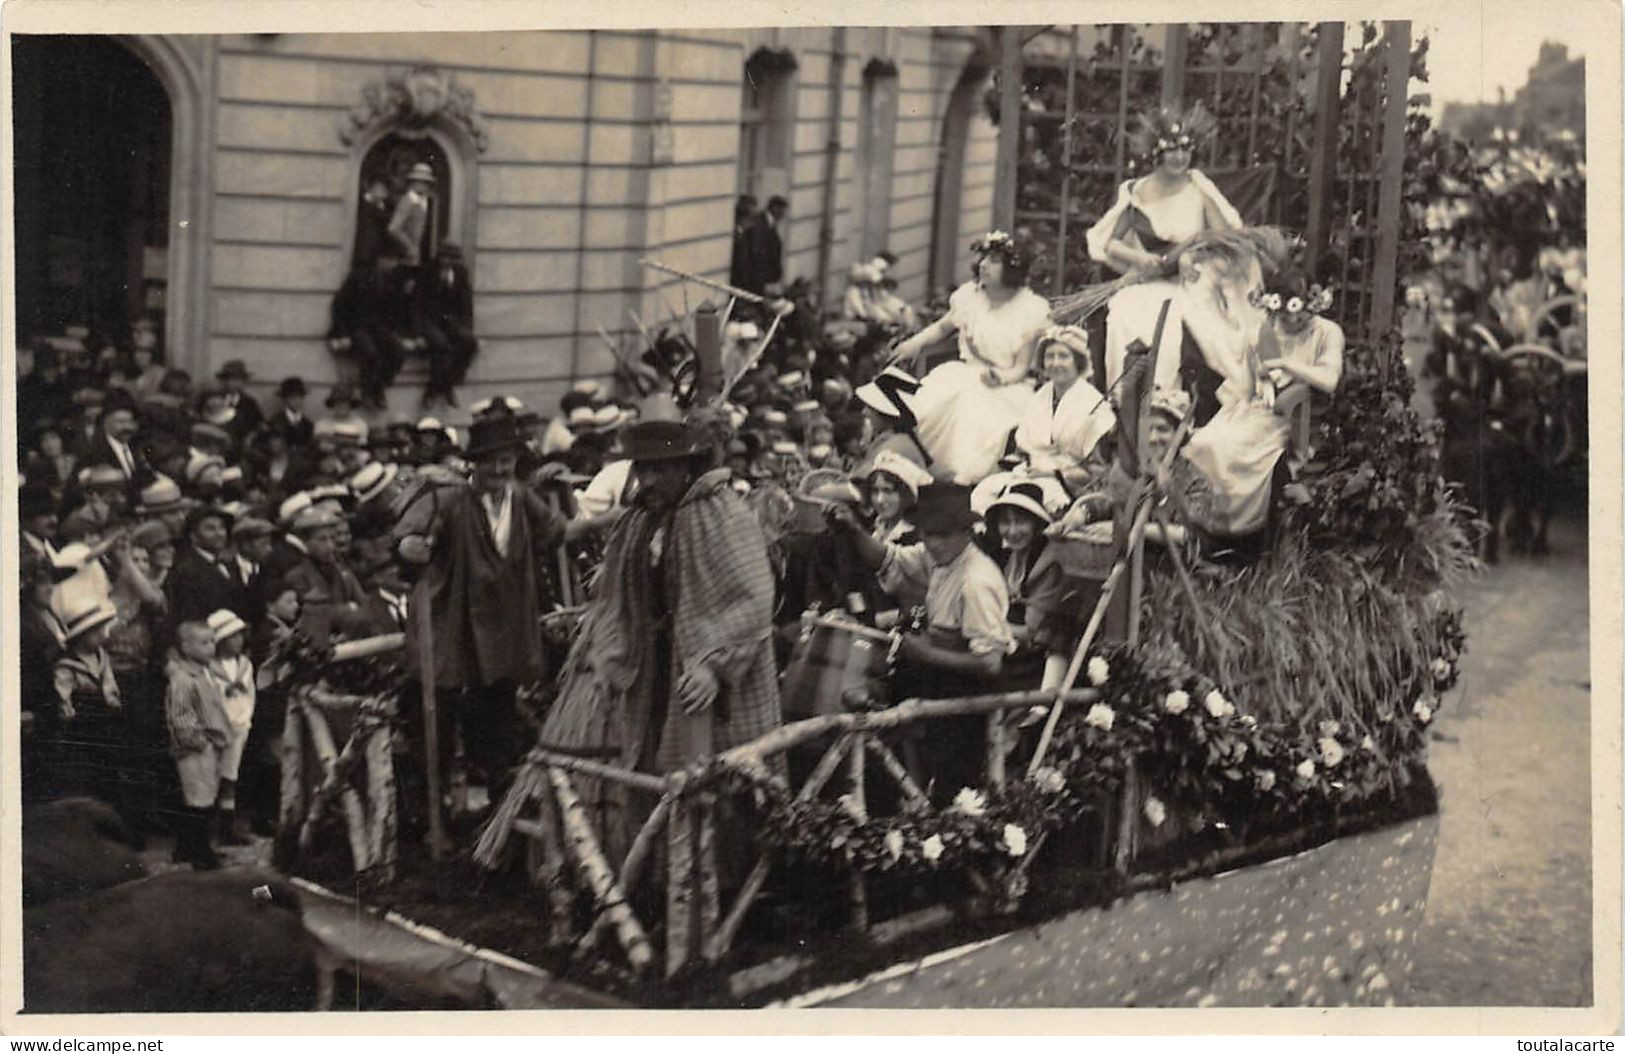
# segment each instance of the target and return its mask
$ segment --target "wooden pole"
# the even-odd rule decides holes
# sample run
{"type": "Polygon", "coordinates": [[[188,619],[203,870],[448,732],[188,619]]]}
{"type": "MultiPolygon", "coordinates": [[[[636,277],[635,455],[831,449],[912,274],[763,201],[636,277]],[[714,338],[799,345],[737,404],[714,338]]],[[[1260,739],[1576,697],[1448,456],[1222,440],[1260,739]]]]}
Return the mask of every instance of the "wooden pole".
{"type": "Polygon", "coordinates": [[[389,726],[386,722],[368,734],[366,742],[365,759],[368,782],[368,849],[371,868],[382,882],[394,881],[398,851],[395,778],[392,738],[389,726]]]}
{"type": "Polygon", "coordinates": [[[1061,296],[1065,289],[1068,254],[1069,216],[1073,177],[1072,172],[1074,133],[1073,125],[1076,118],[1076,80],[1080,31],[1078,25],[1071,25],[1066,82],[1066,100],[1063,113],[1060,206],[1052,286],[1052,295],[1061,296]]]}
{"type": "MultiPolygon", "coordinates": [[[[865,741],[868,737],[859,732],[853,745],[850,756],[850,785],[849,797],[853,818],[860,823],[866,822],[867,816],[865,778],[866,758],[865,741]]],[[[861,866],[856,860],[850,860],[849,892],[851,905],[851,928],[860,933],[868,930],[869,918],[865,876],[861,866]]]]}
{"type": "MultiPolygon", "coordinates": [[[[868,736],[864,742],[865,747],[881,762],[882,766],[897,783],[910,807],[929,807],[929,799],[913,778],[904,764],[890,748],[876,736],[868,736]]],[[[995,717],[1003,712],[995,712],[995,717]]]]}
{"type": "Polygon", "coordinates": [[[1335,179],[1338,142],[1341,119],[1341,81],[1345,25],[1341,22],[1321,22],[1317,45],[1317,88],[1314,135],[1310,161],[1309,208],[1307,223],[1307,270],[1311,277],[1318,273],[1318,264],[1328,242],[1329,205],[1335,179]]]}
{"type": "Polygon", "coordinates": [[[1375,338],[1387,333],[1393,323],[1399,233],[1402,225],[1402,197],[1411,41],[1410,21],[1391,21],[1386,23],[1384,46],[1386,50],[1386,92],[1381,163],[1381,179],[1378,208],[1378,236],[1369,334],[1375,338]]]}
{"type": "Polygon", "coordinates": [[[557,797],[560,820],[566,843],[597,903],[599,912],[610,920],[633,969],[641,973],[652,964],[654,956],[644,931],[627,903],[623,891],[604,857],[585,811],[566,774],[556,768],[548,768],[548,775],[557,797]]]}
{"type": "Polygon", "coordinates": [[[1166,106],[1179,106],[1183,99],[1186,66],[1188,59],[1188,26],[1183,23],[1167,25],[1161,85],[1161,105],[1166,106]]]}
{"type": "Polygon", "coordinates": [[[699,372],[697,380],[695,402],[703,404],[717,397],[723,389],[724,381],[722,371],[719,317],[714,307],[706,302],[694,313],[696,354],[699,372]]]}
{"type": "MultiPolygon", "coordinates": [[[[366,871],[371,866],[365,818],[359,797],[346,781],[339,794],[356,872],[366,871]]],[[[324,788],[337,777],[342,779],[345,774],[330,730],[323,715],[314,708],[307,708],[305,718],[313,747],[325,770],[324,788]]],[[[326,796],[319,792],[312,800],[310,810],[307,814],[305,830],[301,832],[301,848],[306,847],[319,817],[318,811],[326,796]]]]}
{"type": "Polygon", "coordinates": [[[838,25],[833,32],[829,61],[827,125],[818,248],[818,287],[821,292],[821,300],[826,304],[831,300],[830,293],[836,286],[831,281],[831,266],[835,235],[839,159],[841,150],[841,134],[847,29],[838,25]]]}
{"type": "Polygon", "coordinates": [[[1021,100],[1024,75],[1021,48],[1021,32],[1018,26],[997,27],[1000,50],[1000,85],[999,108],[1000,122],[998,130],[993,207],[993,227],[1007,231],[1013,228],[1015,217],[1016,187],[1020,148],[1021,124],[1021,100]]]}
{"type": "Polygon", "coordinates": [[[415,587],[412,603],[418,622],[418,640],[422,711],[425,731],[426,777],[428,796],[429,837],[428,846],[431,858],[438,861],[444,857],[448,849],[442,808],[439,731],[438,727],[433,630],[428,576],[426,572],[415,587]]]}

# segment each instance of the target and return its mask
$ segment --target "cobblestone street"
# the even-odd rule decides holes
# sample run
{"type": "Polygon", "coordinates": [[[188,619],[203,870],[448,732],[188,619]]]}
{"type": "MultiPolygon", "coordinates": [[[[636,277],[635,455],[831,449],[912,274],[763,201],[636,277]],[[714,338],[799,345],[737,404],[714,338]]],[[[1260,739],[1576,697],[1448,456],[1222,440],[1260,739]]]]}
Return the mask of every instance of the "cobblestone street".
{"type": "Polygon", "coordinates": [[[1509,556],[1481,577],[1464,596],[1468,637],[1461,689],[1448,701],[1435,729],[1429,765],[1442,791],[1440,839],[1424,928],[1421,933],[1407,1001],[1425,1006],[1579,1006],[1591,1002],[1590,675],[1589,671],[1586,533],[1580,514],[1569,513],[1553,526],[1550,557],[1509,556]]]}

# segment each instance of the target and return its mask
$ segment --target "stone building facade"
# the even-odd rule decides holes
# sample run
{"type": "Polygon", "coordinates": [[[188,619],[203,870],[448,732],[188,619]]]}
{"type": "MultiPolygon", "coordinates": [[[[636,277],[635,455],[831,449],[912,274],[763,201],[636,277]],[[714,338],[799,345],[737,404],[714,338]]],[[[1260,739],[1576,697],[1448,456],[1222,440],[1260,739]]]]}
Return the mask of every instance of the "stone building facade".
{"type": "MultiPolygon", "coordinates": [[[[146,284],[129,299],[161,314],[171,360],[203,378],[228,359],[243,359],[264,392],[288,374],[303,374],[318,396],[341,368],[325,345],[330,301],[351,263],[364,193],[362,171],[386,144],[427,140],[443,179],[436,223],[443,239],[460,244],[471,269],[482,350],[463,390],[463,403],[505,392],[546,410],[574,379],[609,375],[614,359],[603,337],[669,319],[686,301],[678,281],[639,265],[644,256],[723,281],[728,275],[734,202],[741,190],[790,199],[785,274],[823,281],[826,300],[838,299],[850,263],[884,248],[896,254],[902,294],[916,300],[966,277],[969,241],[991,221],[996,134],[980,102],[995,55],[975,29],[916,27],[722,30],[122,37],[111,42],[139,59],[167,94],[168,190],[121,247],[92,231],[77,252],[93,257],[137,252],[123,272],[146,284]]],[[[85,134],[45,112],[19,133],[18,155],[48,165],[56,136],[85,134]]],[[[19,260],[34,242],[73,249],[54,214],[19,235],[19,260]]],[[[44,296],[62,268],[41,265],[29,280],[44,296]]],[[[411,365],[390,402],[407,407],[411,365]]],[[[689,287],[687,303],[697,305],[704,291],[689,287]]],[[[41,326],[81,320],[34,319],[41,326]]]]}

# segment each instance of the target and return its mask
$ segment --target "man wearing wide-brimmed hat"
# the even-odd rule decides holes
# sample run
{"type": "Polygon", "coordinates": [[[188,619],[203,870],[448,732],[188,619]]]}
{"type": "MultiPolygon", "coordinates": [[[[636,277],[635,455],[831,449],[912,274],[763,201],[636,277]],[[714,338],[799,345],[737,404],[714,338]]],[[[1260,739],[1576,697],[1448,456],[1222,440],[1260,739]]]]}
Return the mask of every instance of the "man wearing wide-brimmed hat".
{"type": "MultiPolygon", "coordinates": [[[[461,725],[467,757],[489,787],[501,792],[525,749],[516,704],[516,687],[540,681],[545,677],[541,616],[549,610],[544,569],[566,538],[578,532],[515,478],[518,456],[528,437],[519,417],[511,414],[490,414],[473,421],[466,455],[474,466],[472,485],[442,492],[440,513],[427,528],[433,533],[402,536],[397,548],[404,560],[424,566],[429,610],[414,603],[411,615],[413,640],[426,615],[433,631],[433,683],[452,695],[440,714],[461,725]]],[[[422,659],[414,649],[408,652],[409,667],[422,676],[422,659]]]]}
{"type": "MultiPolygon", "coordinates": [[[[568,661],[558,700],[541,732],[544,744],[603,753],[619,765],[647,772],[669,772],[695,757],[746,743],[780,724],[781,714],[772,644],[774,583],[763,534],[751,510],[731,486],[729,470],[716,467],[713,437],[681,421],[653,420],[629,426],[620,437],[624,456],[633,463],[630,507],[609,536],[598,589],[568,661]]],[[[618,861],[639,821],[611,788],[600,786],[583,793],[589,807],[600,813],[608,853],[618,861]]]]}

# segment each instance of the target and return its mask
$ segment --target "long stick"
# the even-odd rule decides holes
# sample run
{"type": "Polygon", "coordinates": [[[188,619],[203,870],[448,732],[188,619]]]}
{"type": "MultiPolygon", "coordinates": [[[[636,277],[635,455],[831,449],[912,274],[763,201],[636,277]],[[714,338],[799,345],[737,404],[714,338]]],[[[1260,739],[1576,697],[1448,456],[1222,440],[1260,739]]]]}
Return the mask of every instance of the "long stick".
{"type": "Polygon", "coordinates": [[[889,775],[896,781],[911,806],[929,806],[929,798],[914,780],[903,763],[891,749],[877,737],[871,736],[865,738],[864,745],[880,762],[889,775]]]}
{"type": "Polygon", "coordinates": [[[396,805],[396,790],[393,751],[389,726],[385,724],[369,733],[366,743],[365,759],[368,778],[369,836],[368,847],[372,870],[385,882],[393,882],[398,851],[396,805]]]}
{"type": "Polygon", "coordinates": [[[667,789],[667,783],[661,778],[542,748],[536,748],[531,751],[527,758],[528,763],[549,765],[568,771],[606,780],[655,794],[663,794],[667,789]]]}
{"type": "Polygon", "coordinates": [[[770,323],[767,331],[756,346],[735,371],[733,376],[724,385],[718,397],[719,402],[726,401],[734,387],[758,362],[771,342],[784,316],[776,314],[770,323]]]}
{"type": "Polygon", "coordinates": [[[426,778],[428,795],[429,843],[431,858],[438,861],[444,857],[447,847],[442,811],[439,731],[437,713],[435,657],[430,594],[428,576],[423,576],[414,591],[413,604],[418,620],[418,638],[421,699],[425,732],[426,778]]]}
{"type": "MultiPolygon", "coordinates": [[[[881,712],[849,712],[821,715],[780,727],[750,742],[730,749],[717,757],[722,763],[739,767],[762,768],[762,759],[834,732],[884,731],[939,717],[982,714],[995,710],[1026,707],[1057,702],[1056,690],[1031,690],[947,699],[910,699],[881,712]]],[[[1097,701],[1100,695],[1093,689],[1079,689],[1061,694],[1060,698],[1066,701],[1083,703],[1097,701]]]]}
{"type": "MultiPolygon", "coordinates": [[[[1136,513],[1123,554],[1115,563],[1103,587],[1094,612],[1074,654],[1059,690],[1063,697],[1071,690],[1081,670],[1089,647],[1098,632],[1119,582],[1131,562],[1131,556],[1141,543],[1155,498],[1155,492],[1142,481],[1135,491],[1136,513]]],[[[1026,775],[1031,777],[1042,765],[1061,714],[1062,703],[1058,701],[1048,717],[1026,775]]],[[[1192,418],[1187,416],[1169,444],[1160,465],[1163,473],[1169,469],[1192,425],[1192,418]]]]}
{"type": "MultiPolygon", "coordinates": [[[[867,820],[867,810],[865,780],[866,753],[864,746],[867,736],[859,733],[852,749],[850,759],[850,774],[851,788],[849,794],[854,819],[861,824],[867,820]]],[[[860,933],[867,930],[869,919],[867,895],[864,872],[858,861],[852,859],[849,880],[849,893],[852,911],[851,927],[860,933]]]]}
{"type": "Polygon", "coordinates": [[[653,961],[653,951],[642,928],[626,901],[620,886],[603,855],[581,803],[565,773],[550,767],[548,774],[557,797],[566,844],[571,851],[603,914],[609,918],[635,972],[643,972],[653,961]]]}
{"type": "MultiPolygon", "coordinates": [[[[1111,601],[1129,565],[1128,553],[1124,553],[1114,565],[1103,586],[1094,611],[1070,663],[1062,687],[1063,694],[1075,682],[1089,648],[1100,629],[1111,601]]],[[[1059,699],[1049,713],[1026,774],[1030,777],[1042,766],[1065,704],[1059,699]]],[[[1130,534],[1129,545],[1130,551],[1144,528],[1149,516],[1149,501],[1139,507],[1130,534]]]]}
{"type": "Polygon", "coordinates": [[[694,274],[648,258],[640,258],[638,262],[643,266],[665,272],[714,290],[756,304],[764,304],[768,301],[763,297],[739,288],[694,274]]]}
{"type": "Polygon", "coordinates": [[[334,646],[332,657],[333,661],[349,661],[403,648],[405,644],[405,633],[393,633],[359,640],[342,642],[334,646]]]}
{"type": "MultiPolygon", "coordinates": [[[[635,891],[642,877],[645,866],[652,857],[653,850],[678,799],[675,793],[667,793],[656,805],[638,832],[621,865],[618,880],[623,893],[629,896],[635,891]]],[[[594,943],[598,934],[607,926],[607,915],[598,913],[588,934],[583,938],[580,947],[585,948],[594,943]]]]}

